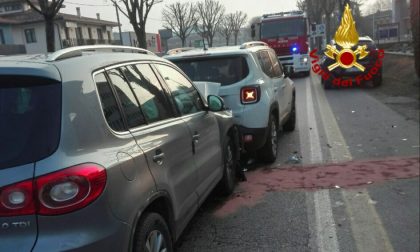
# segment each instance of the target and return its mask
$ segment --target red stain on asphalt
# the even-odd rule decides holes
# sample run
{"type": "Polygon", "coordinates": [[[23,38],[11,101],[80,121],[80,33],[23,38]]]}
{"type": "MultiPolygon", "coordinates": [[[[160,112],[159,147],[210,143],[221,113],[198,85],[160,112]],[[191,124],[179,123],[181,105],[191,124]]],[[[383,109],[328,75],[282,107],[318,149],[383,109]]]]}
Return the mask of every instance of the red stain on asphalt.
{"type": "Polygon", "coordinates": [[[336,164],[315,165],[305,166],[290,166],[271,168],[263,168],[253,171],[247,173],[247,181],[240,183],[234,193],[220,208],[216,210],[215,215],[221,217],[228,215],[235,212],[240,208],[244,206],[251,207],[257,204],[264,196],[268,192],[295,190],[303,189],[308,190],[338,188],[346,188],[366,186],[373,183],[379,183],[389,180],[411,178],[419,176],[419,157],[410,157],[406,158],[392,158],[383,160],[363,161],[353,161],[336,164]]]}

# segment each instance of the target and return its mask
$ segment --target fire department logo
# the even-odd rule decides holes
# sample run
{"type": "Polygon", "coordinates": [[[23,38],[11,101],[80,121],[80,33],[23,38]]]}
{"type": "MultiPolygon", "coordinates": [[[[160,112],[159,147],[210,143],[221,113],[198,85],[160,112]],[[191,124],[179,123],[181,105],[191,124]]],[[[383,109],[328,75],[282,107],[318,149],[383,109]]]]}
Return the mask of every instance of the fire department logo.
{"type": "Polygon", "coordinates": [[[347,69],[354,66],[363,72],[366,68],[356,61],[366,57],[370,53],[366,51],[367,47],[366,45],[360,46],[360,44],[354,52],[351,48],[355,46],[359,42],[359,37],[351,11],[349,5],[347,4],[344,11],[339,28],[337,30],[334,37],[335,41],[342,49],[338,50],[335,45],[327,45],[327,50],[324,52],[326,56],[336,61],[336,62],[328,66],[328,70],[331,71],[336,68],[339,67],[347,69]]]}

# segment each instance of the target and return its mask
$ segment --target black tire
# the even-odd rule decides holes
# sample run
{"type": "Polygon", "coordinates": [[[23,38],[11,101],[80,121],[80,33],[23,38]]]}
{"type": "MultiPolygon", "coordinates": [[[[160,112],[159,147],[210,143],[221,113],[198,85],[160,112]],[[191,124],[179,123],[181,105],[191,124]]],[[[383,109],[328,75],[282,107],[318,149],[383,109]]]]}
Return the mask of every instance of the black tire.
{"type": "Polygon", "coordinates": [[[278,123],[276,119],[273,115],[270,115],[268,126],[268,133],[265,145],[258,152],[259,158],[260,156],[261,161],[268,163],[272,163],[276,160],[277,156],[278,142],[278,123]]]}
{"type": "Polygon", "coordinates": [[[289,132],[294,131],[296,123],[296,110],[295,101],[295,97],[293,97],[292,106],[291,114],[290,115],[286,122],[283,126],[283,130],[289,132]]]}
{"type": "Polygon", "coordinates": [[[321,82],[325,90],[326,89],[332,89],[332,85],[331,81],[327,80],[325,80],[321,79],[321,82]]]}
{"type": "Polygon", "coordinates": [[[173,252],[173,246],[171,236],[167,225],[163,217],[156,213],[146,213],[140,220],[134,237],[133,252],[143,252],[154,251],[150,249],[150,241],[152,241],[158,237],[163,238],[161,244],[162,245],[158,251],[162,251],[165,247],[167,252],[173,252]]]}
{"type": "Polygon", "coordinates": [[[377,87],[381,85],[382,83],[382,74],[381,74],[377,76],[376,76],[373,81],[373,87],[377,87]]]}
{"type": "Polygon", "coordinates": [[[235,148],[234,144],[231,138],[227,136],[224,143],[223,148],[223,175],[222,179],[219,183],[218,187],[221,195],[226,196],[230,195],[233,191],[235,187],[236,181],[236,174],[237,160],[235,148]]]}

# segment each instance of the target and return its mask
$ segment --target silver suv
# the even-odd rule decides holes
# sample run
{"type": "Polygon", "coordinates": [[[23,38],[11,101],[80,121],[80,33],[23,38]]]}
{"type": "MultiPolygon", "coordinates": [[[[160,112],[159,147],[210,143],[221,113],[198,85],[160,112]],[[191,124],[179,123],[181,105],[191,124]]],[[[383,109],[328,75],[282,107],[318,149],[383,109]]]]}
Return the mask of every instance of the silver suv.
{"type": "Polygon", "coordinates": [[[99,46],[87,46],[65,49],[47,56],[41,55],[6,57],[0,61],[0,251],[151,251],[172,251],[172,246],[196,211],[217,184],[223,193],[233,192],[238,138],[234,127],[231,113],[223,110],[223,102],[219,97],[210,95],[206,102],[187,77],[173,64],[145,50],[127,47],[99,46]]]}
{"type": "Polygon", "coordinates": [[[286,131],[293,131],[295,127],[296,116],[295,103],[295,90],[293,82],[284,73],[282,67],[274,51],[263,42],[249,42],[239,46],[192,50],[165,57],[177,65],[194,81],[204,81],[220,83],[219,95],[223,98],[227,106],[233,110],[235,121],[240,127],[245,149],[249,152],[257,151],[263,161],[274,162],[276,158],[278,145],[277,133],[280,128],[286,131]]]}

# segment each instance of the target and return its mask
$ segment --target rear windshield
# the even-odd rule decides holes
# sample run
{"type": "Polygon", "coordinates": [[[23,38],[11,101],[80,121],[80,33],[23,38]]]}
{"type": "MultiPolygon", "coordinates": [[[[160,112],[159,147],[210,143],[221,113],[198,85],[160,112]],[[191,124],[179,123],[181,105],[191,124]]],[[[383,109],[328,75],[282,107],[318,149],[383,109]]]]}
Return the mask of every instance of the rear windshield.
{"type": "Polygon", "coordinates": [[[57,147],[59,139],[60,127],[61,105],[61,86],[55,81],[48,79],[36,77],[8,76],[0,75],[0,169],[31,163],[46,157],[53,153],[57,147]]]}
{"type": "Polygon", "coordinates": [[[186,59],[173,62],[179,67],[187,74],[192,81],[204,81],[221,83],[222,86],[230,85],[238,82],[246,78],[249,73],[249,69],[245,57],[241,56],[234,56],[234,57],[200,58],[194,58],[186,59]]]}

